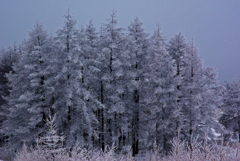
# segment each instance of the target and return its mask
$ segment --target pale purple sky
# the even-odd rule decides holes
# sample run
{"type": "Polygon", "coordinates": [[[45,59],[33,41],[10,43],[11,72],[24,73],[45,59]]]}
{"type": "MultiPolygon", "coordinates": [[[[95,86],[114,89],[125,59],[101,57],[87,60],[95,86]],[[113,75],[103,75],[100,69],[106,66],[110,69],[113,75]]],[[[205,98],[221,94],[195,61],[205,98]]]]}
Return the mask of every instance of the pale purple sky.
{"type": "Polygon", "coordinates": [[[209,67],[217,67],[219,75],[219,80],[222,84],[225,81],[230,81],[234,78],[240,79],[240,0],[0,0],[0,48],[6,48],[13,45],[16,41],[18,45],[23,39],[28,38],[28,33],[33,27],[38,20],[53,36],[57,30],[63,26],[63,16],[67,11],[69,7],[77,21],[77,27],[86,26],[90,19],[98,29],[109,17],[113,9],[117,12],[119,24],[120,27],[126,28],[137,15],[142,22],[146,32],[152,34],[154,29],[158,23],[162,26],[162,31],[168,40],[181,31],[189,42],[193,38],[199,49],[200,56],[204,59],[205,65],[209,67]]]}

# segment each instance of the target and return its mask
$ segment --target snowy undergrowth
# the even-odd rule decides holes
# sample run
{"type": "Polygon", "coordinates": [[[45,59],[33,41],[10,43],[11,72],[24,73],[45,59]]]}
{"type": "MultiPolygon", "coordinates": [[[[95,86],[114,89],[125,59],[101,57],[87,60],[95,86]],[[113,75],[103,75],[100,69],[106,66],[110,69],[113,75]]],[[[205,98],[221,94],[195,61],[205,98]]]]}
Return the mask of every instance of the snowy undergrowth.
{"type": "Polygon", "coordinates": [[[25,146],[24,146],[21,152],[17,153],[16,158],[13,160],[16,161],[91,161],[89,160],[98,161],[131,161],[135,159],[130,156],[126,155],[122,156],[118,155],[118,157],[114,152],[114,148],[109,149],[107,152],[97,151],[88,151],[84,149],[78,152],[77,151],[73,151],[70,157],[69,153],[67,153],[63,152],[59,154],[53,155],[49,157],[50,156],[45,154],[47,153],[44,151],[39,147],[34,149],[32,148],[28,148],[25,146]]]}
{"type": "Polygon", "coordinates": [[[184,140],[182,142],[175,138],[172,142],[172,150],[171,155],[162,159],[162,161],[239,161],[240,159],[240,152],[239,154],[240,147],[239,143],[235,143],[234,145],[230,146],[228,144],[224,146],[222,141],[220,145],[216,143],[214,144],[207,144],[206,140],[205,139],[204,143],[198,142],[197,143],[197,139],[193,139],[191,144],[187,144],[184,140]]]}
{"type": "Polygon", "coordinates": [[[114,153],[114,147],[110,148],[106,152],[98,151],[88,151],[84,149],[78,150],[74,150],[71,154],[71,158],[68,153],[63,152],[59,154],[51,155],[53,156],[46,155],[46,152],[39,147],[35,148],[27,148],[25,145],[20,152],[16,154],[14,161],[92,161],[151,161],[240,161],[240,145],[237,143],[231,146],[227,145],[223,145],[223,141],[220,145],[216,144],[211,144],[207,145],[205,141],[204,143],[193,140],[191,144],[186,144],[188,143],[184,141],[180,141],[177,139],[173,139],[172,144],[172,148],[171,155],[165,157],[161,157],[161,155],[156,149],[154,152],[148,153],[143,157],[133,157],[129,154],[125,155],[121,155],[114,153]]]}

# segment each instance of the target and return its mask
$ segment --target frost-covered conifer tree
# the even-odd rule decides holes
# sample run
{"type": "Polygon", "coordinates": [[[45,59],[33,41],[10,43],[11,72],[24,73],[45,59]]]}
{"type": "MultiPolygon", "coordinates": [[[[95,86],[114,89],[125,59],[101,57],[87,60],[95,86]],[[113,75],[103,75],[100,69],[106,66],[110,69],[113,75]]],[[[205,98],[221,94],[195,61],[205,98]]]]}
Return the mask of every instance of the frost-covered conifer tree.
{"type": "MultiPolygon", "coordinates": [[[[60,71],[60,73],[64,80],[64,84],[66,94],[65,95],[63,101],[67,101],[63,104],[67,104],[68,112],[67,116],[67,120],[70,121],[71,119],[71,114],[73,102],[73,85],[71,84],[71,80],[75,80],[75,79],[71,70],[75,68],[79,73],[81,69],[81,63],[79,60],[79,52],[77,44],[78,36],[79,32],[76,28],[76,21],[69,12],[69,9],[68,12],[65,16],[65,20],[63,28],[57,31],[57,38],[56,36],[57,46],[61,48],[60,49],[59,54],[61,54],[62,60],[57,60],[60,62],[58,63],[62,65],[62,71],[60,71]]],[[[77,74],[80,80],[82,77],[82,73],[77,74]]]]}
{"type": "MultiPolygon", "coordinates": [[[[60,127],[59,131],[66,131],[66,145],[69,151],[73,147],[76,142],[80,143],[83,146],[91,146],[92,137],[97,137],[97,134],[93,127],[96,126],[97,121],[94,112],[101,104],[95,99],[91,93],[83,83],[83,75],[85,57],[82,54],[81,47],[79,43],[81,34],[75,27],[76,21],[69,12],[65,17],[65,22],[63,28],[57,31],[56,44],[58,48],[55,52],[56,65],[54,68],[57,74],[54,79],[52,83],[54,91],[53,98],[53,102],[52,106],[55,113],[57,113],[56,125],[60,127]]],[[[84,78],[86,80],[88,78],[84,78]]]]}
{"type": "Polygon", "coordinates": [[[98,80],[98,74],[100,71],[100,69],[101,63],[99,59],[100,55],[98,50],[99,48],[99,41],[98,34],[95,27],[93,25],[91,21],[90,21],[85,30],[83,28],[83,33],[79,36],[81,40],[79,41],[80,43],[79,45],[81,49],[81,54],[83,61],[84,59],[82,69],[83,69],[82,78],[82,83],[85,84],[86,88],[87,88],[94,91],[92,92],[97,92],[95,91],[94,90],[99,87],[96,87],[96,83],[98,80]]]}
{"type": "MultiPolygon", "coordinates": [[[[186,44],[184,36],[180,33],[176,35],[175,35],[173,39],[172,37],[167,46],[167,49],[170,55],[174,61],[174,66],[176,70],[176,77],[178,77],[179,81],[178,85],[176,86],[179,91],[181,91],[181,84],[183,80],[182,79],[184,75],[186,63],[184,58],[186,57],[186,44]]],[[[179,102],[181,102],[180,96],[177,102],[181,103],[179,102]]]]}
{"type": "MultiPolygon", "coordinates": [[[[101,51],[100,53],[101,48],[99,45],[100,41],[99,40],[98,34],[95,27],[93,25],[92,21],[90,21],[86,28],[81,30],[79,37],[79,44],[81,56],[83,61],[82,64],[82,83],[84,88],[85,88],[93,94],[95,98],[97,98],[99,102],[101,102],[100,95],[100,89],[101,83],[99,73],[100,75],[102,58],[101,51]]],[[[96,107],[94,112],[98,120],[98,124],[97,127],[94,127],[98,134],[98,138],[97,136],[93,141],[93,146],[102,147],[102,149],[104,149],[103,142],[103,127],[104,125],[102,113],[103,109],[102,106],[98,106],[100,107],[96,107]]]]}
{"type": "Polygon", "coordinates": [[[49,115],[47,119],[45,120],[48,128],[44,134],[44,136],[39,136],[41,137],[37,138],[37,148],[39,148],[44,151],[43,156],[44,154],[47,159],[48,157],[48,160],[54,160],[55,156],[56,155],[61,154],[65,152],[65,150],[63,146],[64,141],[65,137],[64,135],[60,136],[57,131],[58,128],[56,127],[55,122],[56,118],[54,114],[53,118],[49,112],[49,115]]]}
{"type": "Polygon", "coordinates": [[[216,73],[214,69],[210,68],[204,68],[202,61],[199,57],[197,50],[193,43],[184,44],[184,39],[180,34],[175,37],[175,41],[169,41],[173,48],[169,48],[169,52],[172,53],[173,58],[178,62],[176,65],[177,69],[177,73],[180,79],[179,84],[177,84],[177,88],[180,93],[179,97],[177,101],[180,108],[180,115],[179,120],[180,130],[180,135],[190,143],[192,135],[197,136],[201,139],[204,139],[205,135],[209,130],[208,134],[210,138],[214,138],[213,137],[211,130],[215,128],[221,129],[219,125],[216,121],[217,119],[217,100],[219,100],[215,94],[216,80],[216,73]],[[172,45],[175,43],[176,46],[172,45]]]}
{"type": "Polygon", "coordinates": [[[6,96],[5,97],[9,95],[9,93],[8,89],[9,89],[8,85],[8,81],[6,77],[6,74],[13,70],[12,69],[13,63],[16,63],[18,58],[18,50],[16,45],[13,46],[15,47],[10,47],[6,50],[2,50],[0,53],[0,62],[1,60],[0,67],[0,75],[1,79],[0,84],[1,89],[0,92],[1,96],[0,97],[0,106],[1,106],[6,103],[6,100],[2,97],[6,96]]]}
{"type": "MultiPolygon", "coordinates": [[[[176,72],[175,75],[175,79],[178,81],[174,85],[178,92],[176,93],[178,98],[177,99],[177,103],[176,108],[178,108],[178,111],[181,111],[182,105],[182,90],[183,82],[184,82],[183,78],[186,73],[185,72],[186,67],[185,69],[186,64],[185,60],[186,54],[186,44],[184,36],[180,33],[176,35],[175,35],[173,39],[172,37],[167,45],[167,50],[169,53],[174,62],[173,66],[174,66],[176,72]]],[[[176,137],[181,129],[183,119],[182,121],[181,117],[175,117],[173,123],[174,121],[175,131],[175,135],[176,137]]]]}
{"type": "Polygon", "coordinates": [[[4,130],[1,131],[3,121],[5,121],[7,117],[6,117],[8,113],[7,107],[7,103],[5,99],[3,99],[10,95],[9,94],[10,87],[8,85],[8,81],[6,77],[6,74],[12,71],[13,64],[17,62],[18,58],[18,52],[19,52],[16,45],[15,44],[13,48],[10,47],[6,50],[1,50],[0,53],[0,146],[4,146],[3,145],[7,137],[4,133],[4,130]]]}
{"type": "Polygon", "coordinates": [[[132,93],[130,93],[132,97],[131,100],[131,104],[127,107],[129,107],[130,114],[129,118],[130,124],[130,134],[133,153],[132,152],[133,156],[137,154],[138,154],[139,148],[139,140],[144,137],[139,136],[143,133],[140,132],[141,130],[140,124],[142,112],[141,108],[143,104],[143,97],[144,93],[141,93],[142,83],[144,79],[143,72],[146,65],[146,60],[148,44],[148,33],[147,35],[142,27],[142,24],[138,18],[135,18],[134,20],[128,28],[128,38],[129,40],[128,45],[129,43],[128,51],[130,59],[131,68],[129,72],[131,73],[130,83],[128,90],[132,93]]]}
{"type": "Polygon", "coordinates": [[[100,41],[101,41],[100,45],[102,49],[101,56],[102,54],[102,61],[100,77],[101,77],[100,97],[101,101],[106,107],[106,109],[103,109],[103,116],[101,112],[100,114],[102,119],[102,124],[104,121],[104,139],[105,145],[111,145],[114,141],[117,146],[122,143],[122,137],[126,131],[126,121],[124,113],[125,112],[125,108],[124,104],[122,100],[122,94],[124,93],[123,84],[124,66],[127,64],[126,53],[124,53],[125,47],[125,39],[123,33],[123,29],[117,27],[116,13],[113,11],[111,15],[110,19],[108,19],[108,23],[103,26],[100,37],[100,41]]]}
{"type": "Polygon", "coordinates": [[[223,113],[219,120],[224,126],[227,131],[227,135],[228,134],[225,139],[229,139],[229,137],[233,137],[231,138],[238,140],[240,143],[240,81],[235,79],[231,82],[229,82],[225,84],[223,92],[223,100],[222,109],[223,113]]]}
{"type": "Polygon", "coordinates": [[[176,83],[176,76],[175,78],[176,71],[173,66],[174,61],[171,58],[169,54],[166,50],[166,45],[165,38],[161,32],[160,26],[158,26],[150,40],[150,45],[148,50],[147,63],[146,67],[144,70],[144,76],[145,78],[143,87],[144,93],[144,99],[145,103],[144,110],[145,116],[140,120],[147,122],[147,126],[145,126],[145,130],[148,134],[148,143],[147,147],[153,148],[153,145],[155,141],[157,146],[165,152],[169,150],[170,146],[170,140],[172,140],[175,135],[175,131],[173,119],[178,117],[177,106],[176,102],[178,90],[175,87],[176,83]]]}
{"type": "Polygon", "coordinates": [[[46,31],[44,30],[42,25],[37,22],[33,29],[29,34],[29,39],[24,41],[22,45],[22,52],[20,56],[19,61],[13,65],[13,71],[7,75],[10,87],[10,95],[6,99],[8,103],[8,111],[9,109],[8,119],[4,123],[4,129],[9,137],[9,144],[13,145],[16,144],[20,144],[24,142],[32,144],[35,138],[43,132],[44,128],[44,121],[48,108],[46,105],[46,97],[47,89],[45,83],[45,79],[47,79],[48,72],[47,69],[47,60],[50,49],[49,44],[50,40],[46,31]]]}
{"type": "MultiPolygon", "coordinates": [[[[187,53],[185,58],[186,66],[186,71],[184,77],[182,92],[183,96],[182,107],[182,112],[184,120],[184,124],[182,129],[182,133],[186,136],[184,136],[189,142],[192,135],[202,137],[203,140],[205,134],[204,134],[211,125],[210,124],[206,125],[206,121],[208,120],[210,116],[214,117],[213,113],[217,111],[213,107],[208,100],[213,99],[213,93],[211,93],[210,86],[216,81],[214,76],[210,82],[206,79],[207,75],[204,74],[204,68],[201,60],[198,55],[197,50],[192,41],[187,48],[187,53]],[[205,110],[208,114],[206,115],[205,110]]],[[[210,68],[205,70],[210,70],[210,68]]]]}

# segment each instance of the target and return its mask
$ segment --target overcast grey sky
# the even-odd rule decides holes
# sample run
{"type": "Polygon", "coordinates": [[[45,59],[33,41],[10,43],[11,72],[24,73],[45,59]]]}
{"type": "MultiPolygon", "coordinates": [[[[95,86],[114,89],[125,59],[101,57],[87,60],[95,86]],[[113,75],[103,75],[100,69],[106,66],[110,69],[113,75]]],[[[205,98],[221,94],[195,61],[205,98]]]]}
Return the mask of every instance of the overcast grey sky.
{"type": "Polygon", "coordinates": [[[240,4],[240,0],[0,0],[0,48],[6,48],[13,45],[15,41],[18,45],[23,39],[28,38],[28,33],[33,27],[36,21],[42,23],[45,28],[50,33],[54,35],[57,30],[63,26],[63,16],[67,11],[69,7],[77,21],[77,27],[86,26],[90,19],[98,29],[109,17],[113,9],[117,12],[119,24],[120,27],[126,28],[137,15],[143,23],[143,26],[148,33],[152,34],[154,29],[158,23],[162,26],[162,31],[168,40],[181,31],[189,42],[193,38],[199,49],[200,56],[204,59],[205,65],[209,67],[216,67],[218,70],[220,82],[229,81],[235,78],[240,79],[240,4]]]}

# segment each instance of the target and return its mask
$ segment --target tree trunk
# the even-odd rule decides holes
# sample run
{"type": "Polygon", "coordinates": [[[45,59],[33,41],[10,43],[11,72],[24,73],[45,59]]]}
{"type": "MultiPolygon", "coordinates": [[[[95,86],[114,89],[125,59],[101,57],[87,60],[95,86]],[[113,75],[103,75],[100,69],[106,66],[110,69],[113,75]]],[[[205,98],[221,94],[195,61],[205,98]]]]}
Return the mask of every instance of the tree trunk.
{"type": "Polygon", "coordinates": [[[133,122],[132,120],[133,127],[132,132],[133,130],[132,135],[132,154],[134,157],[137,153],[138,155],[139,146],[138,148],[139,144],[139,91],[137,90],[135,90],[134,94],[134,98],[135,104],[136,109],[134,109],[133,122]]]}
{"type": "MultiPolygon", "coordinates": [[[[100,128],[100,135],[99,140],[100,138],[100,144],[102,145],[100,145],[103,151],[105,150],[105,146],[104,133],[104,109],[102,109],[104,108],[100,109],[100,115],[99,119],[100,125],[99,124],[100,128]]],[[[103,82],[101,81],[100,97],[102,105],[104,102],[104,98],[103,91],[104,93],[103,88],[103,82]]]]}
{"type": "Polygon", "coordinates": [[[240,144],[240,112],[238,112],[238,130],[239,142],[240,144]]]}

